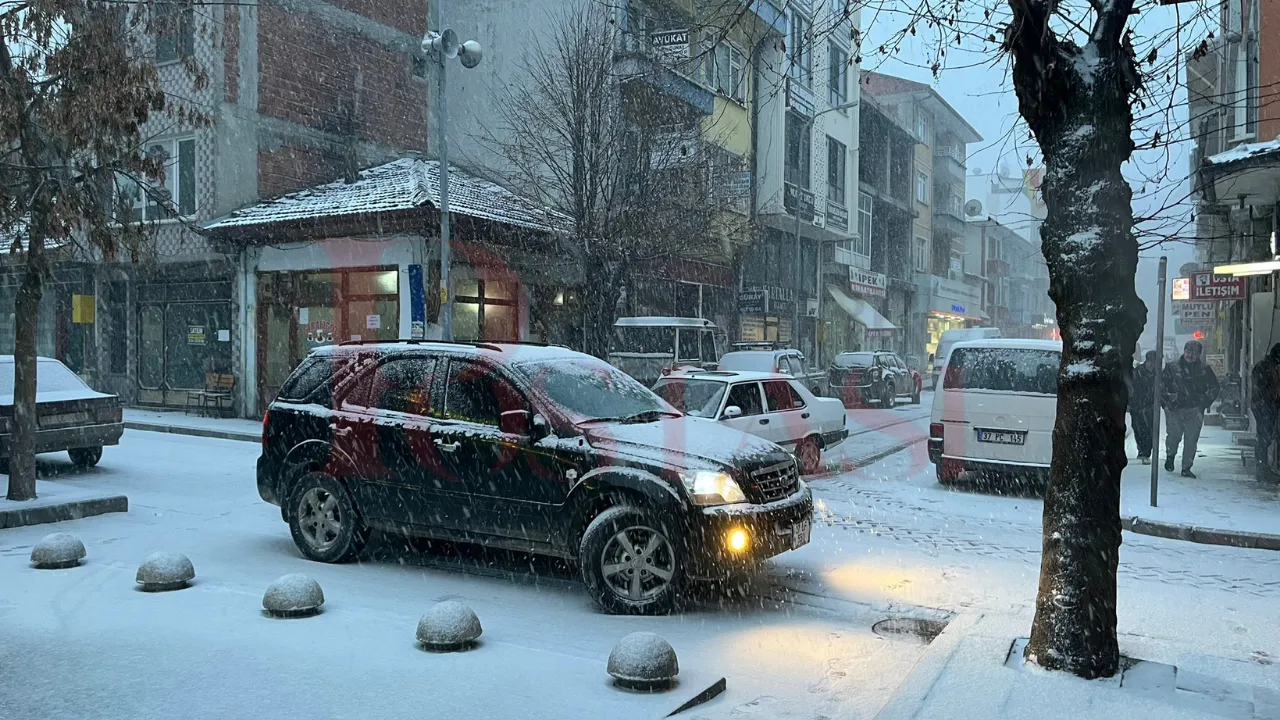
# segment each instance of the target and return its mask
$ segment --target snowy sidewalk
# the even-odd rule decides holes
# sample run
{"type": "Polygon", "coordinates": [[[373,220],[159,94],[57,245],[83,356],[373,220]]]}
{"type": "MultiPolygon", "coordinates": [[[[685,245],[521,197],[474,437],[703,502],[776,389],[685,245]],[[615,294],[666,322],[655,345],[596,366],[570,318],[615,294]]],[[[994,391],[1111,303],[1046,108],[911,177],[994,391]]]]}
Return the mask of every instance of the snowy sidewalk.
{"type": "Polygon", "coordinates": [[[254,442],[260,442],[262,430],[261,421],[239,418],[206,417],[184,413],[180,411],[124,408],[124,424],[127,429],[139,430],[254,442]]]}
{"type": "MultiPolygon", "coordinates": [[[[1280,550],[1280,486],[1259,483],[1255,478],[1251,460],[1248,468],[1241,464],[1239,448],[1232,443],[1232,432],[1216,426],[1204,426],[1193,471],[1199,476],[1195,479],[1181,477],[1179,471],[1167,472],[1160,466],[1157,508],[1150,505],[1150,467],[1131,460],[1123,475],[1121,509],[1126,528],[1138,532],[1201,542],[1280,550]]],[[[1130,440],[1130,458],[1136,453],[1130,440]]]]}

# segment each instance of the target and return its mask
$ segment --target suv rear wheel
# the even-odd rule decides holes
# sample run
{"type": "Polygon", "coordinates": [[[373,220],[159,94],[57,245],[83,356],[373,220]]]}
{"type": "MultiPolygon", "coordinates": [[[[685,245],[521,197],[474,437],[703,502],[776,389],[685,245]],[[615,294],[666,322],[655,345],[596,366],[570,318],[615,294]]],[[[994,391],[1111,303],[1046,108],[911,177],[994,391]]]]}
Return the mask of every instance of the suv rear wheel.
{"type": "Polygon", "coordinates": [[[684,548],[670,523],[654,513],[629,505],[616,505],[605,510],[589,524],[581,539],[579,561],[583,580],[590,594],[600,607],[612,614],[651,615],[664,614],[671,611],[685,576],[685,557],[684,548]]]}
{"type": "Polygon", "coordinates": [[[290,531],[295,543],[304,556],[315,561],[337,563],[351,561],[362,551],[368,540],[369,530],[359,515],[352,497],[346,486],[329,474],[317,471],[304,474],[294,485],[287,502],[290,531]]]}

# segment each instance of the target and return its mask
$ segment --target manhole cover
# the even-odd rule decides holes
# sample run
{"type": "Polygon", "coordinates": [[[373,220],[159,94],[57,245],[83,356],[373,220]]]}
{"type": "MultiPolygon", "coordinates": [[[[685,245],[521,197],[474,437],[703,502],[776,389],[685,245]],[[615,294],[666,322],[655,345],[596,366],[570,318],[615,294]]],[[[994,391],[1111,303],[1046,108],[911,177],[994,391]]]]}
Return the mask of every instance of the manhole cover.
{"type": "Polygon", "coordinates": [[[872,627],[873,632],[884,637],[901,636],[909,636],[917,638],[926,643],[932,642],[947,626],[947,622],[943,620],[915,618],[888,618],[875,623],[872,627]]]}

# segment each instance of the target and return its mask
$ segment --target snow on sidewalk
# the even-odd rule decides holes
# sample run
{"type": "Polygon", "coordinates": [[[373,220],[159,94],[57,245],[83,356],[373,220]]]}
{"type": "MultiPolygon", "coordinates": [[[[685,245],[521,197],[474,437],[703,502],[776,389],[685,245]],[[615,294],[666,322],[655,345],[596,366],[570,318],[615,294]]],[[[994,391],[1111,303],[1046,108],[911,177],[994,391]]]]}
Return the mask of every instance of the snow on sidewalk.
{"type": "MultiPolygon", "coordinates": [[[[1204,426],[1193,469],[1197,479],[1180,477],[1181,454],[1173,472],[1164,471],[1162,457],[1159,472],[1157,508],[1150,505],[1150,467],[1131,460],[1122,477],[1121,515],[1126,518],[1135,516],[1151,521],[1209,528],[1226,531],[1271,534],[1280,534],[1280,487],[1257,482],[1251,460],[1248,468],[1241,464],[1239,447],[1232,444],[1232,432],[1216,426],[1204,426]]],[[[1129,448],[1131,459],[1137,450],[1130,440],[1129,448]]],[[[1164,452],[1162,436],[1160,453],[1164,452]]]]}
{"type": "Polygon", "coordinates": [[[160,410],[133,408],[124,408],[124,421],[127,427],[138,429],[152,429],[169,432],[180,432],[184,430],[194,430],[206,435],[226,437],[238,436],[232,439],[257,439],[261,437],[262,425],[260,420],[226,417],[209,417],[170,410],[160,410]]]}

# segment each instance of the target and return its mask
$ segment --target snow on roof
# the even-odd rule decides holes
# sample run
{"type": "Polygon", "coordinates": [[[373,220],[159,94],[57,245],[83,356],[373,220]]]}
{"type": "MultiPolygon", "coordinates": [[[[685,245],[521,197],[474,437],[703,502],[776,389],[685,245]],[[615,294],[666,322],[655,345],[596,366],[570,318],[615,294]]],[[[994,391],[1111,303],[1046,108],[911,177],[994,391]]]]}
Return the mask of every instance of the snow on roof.
{"type": "Polygon", "coordinates": [[[955,349],[964,348],[1020,349],[1062,351],[1062,345],[1060,341],[1037,339],[990,338],[959,341],[952,348],[953,353],[955,349]]]}
{"type": "Polygon", "coordinates": [[[614,327],[678,327],[709,328],[714,329],[715,325],[709,320],[702,318],[650,316],[620,318],[614,323],[614,327]]]}
{"type": "MultiPolygon", "coordinates": [[[[237,210],[206,225],[209,230],[239,228],[301,220],[417,209],[428,205],[439,208],[439,161],[403,158],[361,171],[356,182],[350,183],[340,180],[299,191],[237,210]]],[[[544,232],[567,231],[571,224],[571,218],[550,208],[541,207],[531,199],[516,194],[497,184],[464,172],[451,165],[449,195],[451,212],[544,232]]]]}
{"type": "Polygon", "coordinates": [[[317,355],[327,355],[357,352],[362,348],[378,348],[384,350],[402,348],[422,348],[442,352],[469,350],[479,353],[502,357],[513,362],[531,362],[572,359],[602,362],[592,356],[559,346],[517,343],[489,342],[468,343],[425,340],[390,340],[381,342],[347,343],[316,347],[311,352],[317,355]]]}
{"type": "Polygon", "coordinates": [[[1261,143],[1243,144],[1231,149],[1206,158],[1205,163],[1209,165],[1224,165],[1242,160],[1271,154],[1280,151],[1280,137],[1275,140],[1261,143]]]}
{"type": "Polygon", "coordinates": [[[794,380],[793,376],[785,374],[759,371],[731,370],[677,369],[659,379],[699,379],[726,382],[761,380],[794,380]]]}

